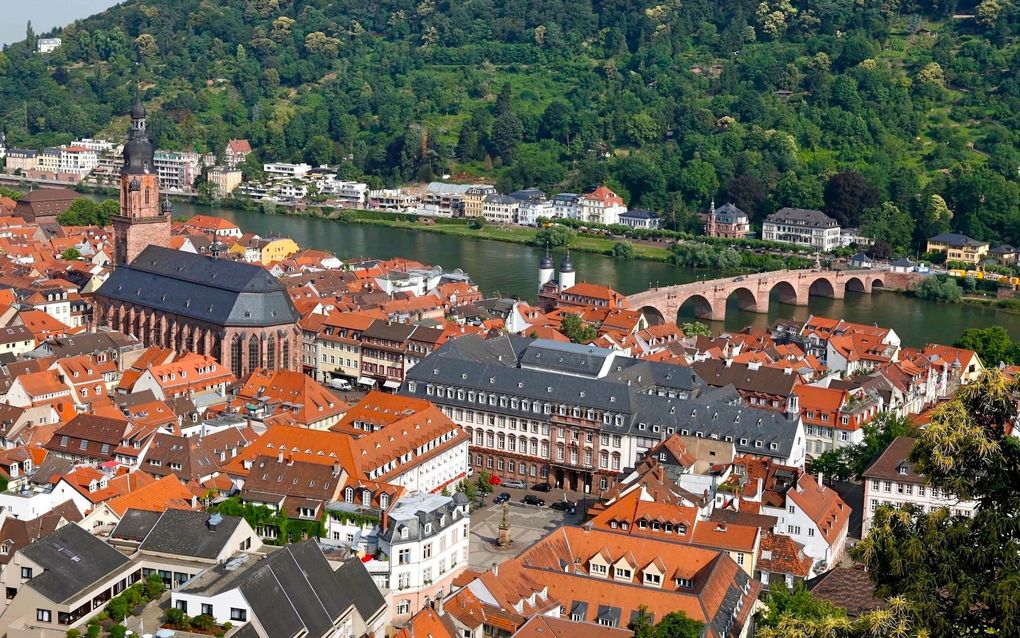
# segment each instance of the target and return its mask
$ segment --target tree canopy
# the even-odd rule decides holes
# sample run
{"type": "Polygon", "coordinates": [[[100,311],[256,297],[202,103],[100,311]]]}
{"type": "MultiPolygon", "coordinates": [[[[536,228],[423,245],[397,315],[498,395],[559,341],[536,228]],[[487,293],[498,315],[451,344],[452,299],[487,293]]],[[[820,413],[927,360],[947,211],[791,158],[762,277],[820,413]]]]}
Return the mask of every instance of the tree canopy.
{"type": "Polygon", "coordinates": [[[781,206],[823,208],[849,225],[875,223],[866,213],[889,201],[913,223],[910,238],[885,239],[897,251],[922,248],[924,238],[949,227],[990,242],[1020,243],[1020,137],[1020,82],[1013,71],[1019,66],[1020,3],[993,0],[971,3],[870,0],[746,0],[649,3],[564,0],[441,3],[430,0],[384,0],[368,4],[345,0],[178,0],[163,2],[131,0],[62,29],[62,47],[40,56],[29,41],[13,44],[0,53],[0,114],[11,145],[39,147],[68,142],[78,136],[123,136],[126,114],[138,85],[150,110],[149,133],[158,147],[219,153],[229,138],[249,138],[259,155],[244,171],[256,176],[258,159],[338,163],[345,176],[388,186],[443,174],[483,178],[507,190],[528,186],[577,192],[604,181],[637,206],[659,210],[673,229],[689,226],[713,198],[733,200],[757,222],[781,206]]]}
{"type": "Polygon", "coordinates": [[[944,506],[925,513],[913,507],[898,510],[884,505],[876,510],[869,535],[851,551],[853,557],[866,565],[880,597],[900,596],[908,600],[918,614],[919,622],[934,635],[1016,635],[1020,628],[1020,614],[1016,593],[1020,587],[1020,506],[1020,440],[1007,431],[1016,419],[1020,382],[995,369],[987,369],[977,381],[962,387],[955,398],[938,406],[924,429],[919,431],[910,459],[918,472],[943,493],[977,503],[972,518],[944,506]]]}

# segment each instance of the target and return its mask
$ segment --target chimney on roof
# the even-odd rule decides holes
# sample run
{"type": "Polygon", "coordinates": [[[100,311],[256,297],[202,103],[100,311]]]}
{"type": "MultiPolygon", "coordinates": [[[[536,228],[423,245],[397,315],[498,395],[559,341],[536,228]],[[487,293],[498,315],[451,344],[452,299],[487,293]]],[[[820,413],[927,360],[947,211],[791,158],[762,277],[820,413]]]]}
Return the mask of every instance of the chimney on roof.
{"type": "Polygon", "coordinates": [[[824,489],[824,473],[822,472],[818,472],[817,479],[817,480],[819,487],[819,491],[823,491],[824,489]]]}
{"type": "Polygon", "coordinates": [[[732,359],[731,358],[727,358],[724,360],[725,366],[726,368],[730,368],[732,363],[732,359]]]}
{"type": "Polygon", "coordinates": [[[498,576],[498,563],[494,562],[491,565],[491,571],[493,572],[494,576],[498,576]]]}
{"type": "Polygon", "coordinates": [[[334,461],[332,468],[332,476],[335,478],[340,476],[341,472],[341,467],[339,461],[334,461]]]}
{"type": "Polygon", "coordinates": [[[277,459],[278,463],[283,463],[284,461],[284,453],[283,449],[278,450],[278,455],[277,459]]]}

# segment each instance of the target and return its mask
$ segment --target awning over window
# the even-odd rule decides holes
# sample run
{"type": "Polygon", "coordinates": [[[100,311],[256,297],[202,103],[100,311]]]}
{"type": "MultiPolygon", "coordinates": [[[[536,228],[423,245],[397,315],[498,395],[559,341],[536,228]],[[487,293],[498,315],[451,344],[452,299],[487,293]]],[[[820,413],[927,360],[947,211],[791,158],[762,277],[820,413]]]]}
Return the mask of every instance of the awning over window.
{"type": "Polygon", "coordinates": [[[369,386],[376,386],[376,380],[368,377],[360,377],[358,381],[359,384],[369,386]]]}
{"type": "Polygon", "coordinates": [[[384,382],[383,387],[390,389],[399,389],[401,383],[397,381],[389,380],[384,382]]]}

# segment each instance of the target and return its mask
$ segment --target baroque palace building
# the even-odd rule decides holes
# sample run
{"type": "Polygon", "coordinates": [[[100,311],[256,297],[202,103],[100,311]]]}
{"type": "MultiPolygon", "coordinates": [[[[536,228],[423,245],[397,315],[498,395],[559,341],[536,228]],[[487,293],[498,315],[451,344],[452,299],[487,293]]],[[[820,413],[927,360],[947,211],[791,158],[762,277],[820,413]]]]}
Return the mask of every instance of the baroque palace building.
{"type": "Polygon", "coordinates": [[[259,266],[219,258],[221,251],[214,244],[213,257],[169,249],[172,209],[168,200],[160,204],[158,182],[152,164],[154,149],[146,134],[144,106],[137,99],[131,111],[132,122],[121,175],[120,213],[113,218],[115,241],[115,270],[95,294],[95,325],[131,334],[148,346],[155,345],[212,356],[239,378],[258,368],[301,370],[301,333],[297,324],[299,316],[284,286],[272,275],[259,266]]]}

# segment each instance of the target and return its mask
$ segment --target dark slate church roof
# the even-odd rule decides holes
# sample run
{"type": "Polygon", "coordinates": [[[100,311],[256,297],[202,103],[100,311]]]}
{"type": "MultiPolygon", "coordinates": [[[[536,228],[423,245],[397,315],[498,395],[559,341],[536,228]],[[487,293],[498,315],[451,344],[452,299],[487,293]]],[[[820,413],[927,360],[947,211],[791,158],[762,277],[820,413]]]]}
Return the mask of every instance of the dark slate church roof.
{"type": "Polygon", "coordinates": [[[295,323],[299,316],[286,290],[274,276],[258,266],[150,245],[129,265],[118,266],[97,292],[98,296],[222,325],[264,327],[295,323]]]}

